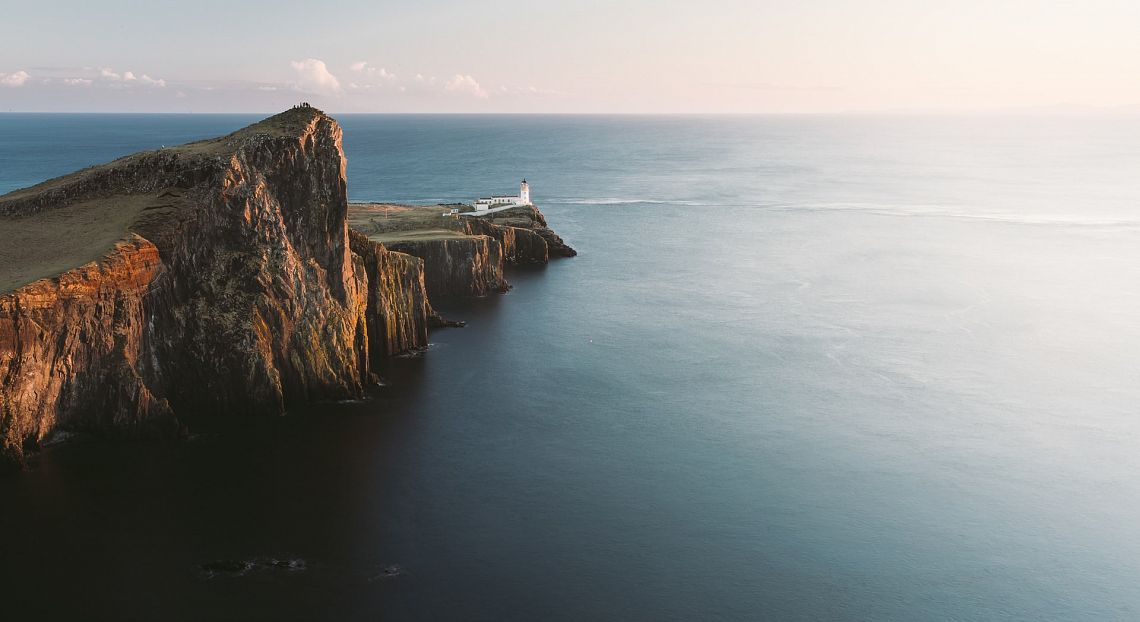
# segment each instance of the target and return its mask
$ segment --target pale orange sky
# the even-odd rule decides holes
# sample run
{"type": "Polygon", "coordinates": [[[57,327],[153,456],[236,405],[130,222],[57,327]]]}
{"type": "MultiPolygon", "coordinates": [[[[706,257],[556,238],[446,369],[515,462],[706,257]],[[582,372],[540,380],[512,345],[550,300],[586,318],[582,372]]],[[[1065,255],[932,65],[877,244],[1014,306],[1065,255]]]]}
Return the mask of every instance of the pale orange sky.
{"type": "Polygon", "coordinates": [[[1140,3],[1123,1],[969,0],[941,3],[895,0],[708,1],[584,0],[550,2],[427,0],[418,3],[349,1],[323,3],[317,12],[311,2],[201,0],[193,11],[171,0],[140,3],[121,1],[33,3],[6,9],[0,28],[0,110],[193,111],[269,111],[305,98],[328,110],[352,112],[823,112],[908,110],[965,111],[1048,106],[1118,107],[1140,105],[1140,3]]]}

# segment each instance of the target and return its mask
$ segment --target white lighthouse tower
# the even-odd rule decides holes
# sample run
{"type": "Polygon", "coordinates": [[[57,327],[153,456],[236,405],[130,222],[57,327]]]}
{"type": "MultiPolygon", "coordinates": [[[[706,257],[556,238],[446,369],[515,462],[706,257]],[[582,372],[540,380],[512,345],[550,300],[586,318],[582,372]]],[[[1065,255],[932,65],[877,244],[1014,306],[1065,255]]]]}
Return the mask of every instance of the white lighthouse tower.
{"type": "Polygon", "coordinates": [[[529,185],[524,178],[520,184],[519,196],[494,196],[477,199],[474,203],[474,207],[476,211],[481,211],[493,209],[500,210],[515,206],[526,206],[531,204],[529,185]]]}

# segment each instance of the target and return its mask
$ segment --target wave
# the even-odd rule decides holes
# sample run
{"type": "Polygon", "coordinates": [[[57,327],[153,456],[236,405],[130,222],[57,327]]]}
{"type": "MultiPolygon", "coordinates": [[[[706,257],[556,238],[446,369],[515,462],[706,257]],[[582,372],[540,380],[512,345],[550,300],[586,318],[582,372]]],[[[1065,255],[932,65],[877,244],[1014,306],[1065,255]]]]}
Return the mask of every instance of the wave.
{"type": "MultiPolygon", "coordinates": [[[[752,208],[775,211],[802,212],[849,212],[890,217],[923,218],[937,218],[970,221],[983,221],[1023,225],[1093,227],[1097,228],[1140,229],[1140,218],[1104,218],[1057,214],[1022,214],[991,212],[971,212],[940,205],[906,205],[851,203],[802,204],[741,202],[732,201],[714,202],[677,199],[605,197],[592,198],[572,197],[568,198],[550,198],[545,201],[553,204],[595,206],[647,205],[687,207],[701,207],[752,208]]],[[[446,203],[447,199],[421,199],[387,202],[409,204],[446,203]]]]}
{"type": "Polygon", "coordinates": [[[974,221],[985,221],[1024,225],[1061,226],[1077,226],[1107,228],[1140,228],[1140,219],[1131,219],[1084,217],[1077,215],[989,213],[981,212],[974,213],[937,206],[909,206],[853,204],[818,204],[814,205],[771,205],[764,208],[775,211],[839,212],[851,212],[892,217],[923,218],[937,218],[974,221]]]}
{"type": "Polygon", "coordinates": [[[636,204],[668,205],[687,206],[700,206],[713,205],[712,203],[683,200],[674,200],[639,198],[557,198],[548,200],[552,203],[575,205],[613,205],[636,204]]]}

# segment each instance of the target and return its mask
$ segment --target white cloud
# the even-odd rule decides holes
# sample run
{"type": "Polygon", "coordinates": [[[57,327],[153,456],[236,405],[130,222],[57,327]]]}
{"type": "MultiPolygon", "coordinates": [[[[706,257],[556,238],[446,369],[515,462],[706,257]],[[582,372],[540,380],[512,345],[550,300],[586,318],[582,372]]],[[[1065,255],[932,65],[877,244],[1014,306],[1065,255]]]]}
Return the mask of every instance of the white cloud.
{"type": "Polygon", "coordinates": [[[349,66],[352,72],[381,78],[387,80],[394,80],[397,78],[396,74],[389,72],[386,68],[373,66],[365,61],[359,61],[349,66]]]}
{"type": "Polygon", "coordinates": [[[449,91],[468,93],[478,98],[487,98],[489,95],[485,89],[470,75],[457,74],[445,84],[445,89],[449,91]]]}
{"type": "Polygon", "coordinates": [[[0,85],[8,87],[19,87],[24,85],[28,81],[31,76],[25,71],[21,70],[11,74],[0,73],[0,85]]]}
{"type": "Polygon", "coordinates": [[[70,86],[89,86],[94,82],[90,79],[78,78],[65,78],[64,83],[70,86]]]}
{"type": "Polygon", "coordinates": [[[502,93],[514,95],[532,95],[541,96],[558,95],[562,94],[560,91],[528,85],[529,86],[499,86],[502,93]]]}
{"type": "Polygon", "coordinates": [[[111,68],[104,67],[100,69],[99,76],[107,81],[116,82],[134,82],[150,86],[162,88],[166,86],[166,81],[163,79],[155,79],[145,74],[138,76],[131,71],[125,71],[120,73],[111,68]]]}
{"type": "Polygon", "coordinates": [[[342,91],[339,79],[329,71],[325,63],[318,59],[309,58],[302,61],[292,61],[291,66],[297,72],[298,82],[293,85],[298,90],[319,94],[332,95],[339,95],[342,91]]]}

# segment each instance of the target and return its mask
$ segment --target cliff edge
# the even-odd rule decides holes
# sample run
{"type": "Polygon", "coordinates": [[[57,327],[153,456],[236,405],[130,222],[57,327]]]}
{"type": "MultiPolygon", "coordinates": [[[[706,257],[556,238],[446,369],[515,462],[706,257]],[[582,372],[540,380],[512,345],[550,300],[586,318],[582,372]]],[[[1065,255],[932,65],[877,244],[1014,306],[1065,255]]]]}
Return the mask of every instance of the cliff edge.
{"type": "Polygon", "coordinates": [[[0,197],[0,239],[7,241],[0,257],[0,464],[21,465],[25,454],[58,428],[148,432],[177,430],[185,419],[223,413],[227,416],[280,414],[297,401],[358,397],[372,379],[373,358],[425,346],[430,312],[422,262],[361,238],[350,243],[341,127],[316,108],[298,107],[221,138],[129,156],[0,197]]]}
{"type": "Polygon", "coordinates": [[[472,206],[461,204],[421,206],[380,203],[349,203],[349,223],[352,228],[389,249],[418,257],[424,260],[428,296],[480,296],[509,289],[504,270],[505,265],[544,265],[553,257],[571,257],[577,255],[548,225],[542,212],[535,206],[521,206],[490,214],[476,212],[472,206]]]}

